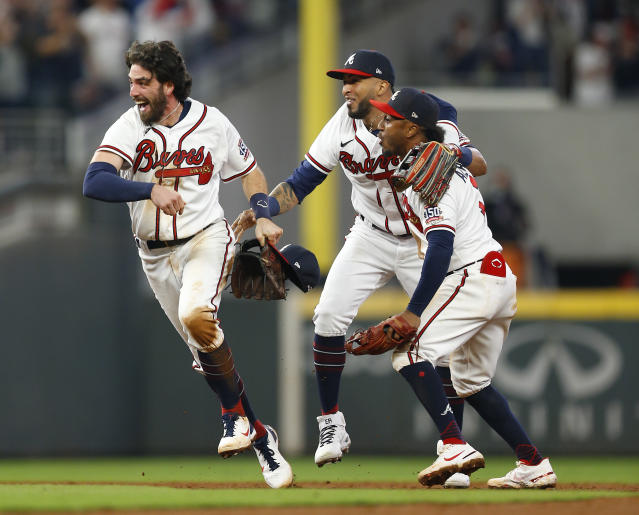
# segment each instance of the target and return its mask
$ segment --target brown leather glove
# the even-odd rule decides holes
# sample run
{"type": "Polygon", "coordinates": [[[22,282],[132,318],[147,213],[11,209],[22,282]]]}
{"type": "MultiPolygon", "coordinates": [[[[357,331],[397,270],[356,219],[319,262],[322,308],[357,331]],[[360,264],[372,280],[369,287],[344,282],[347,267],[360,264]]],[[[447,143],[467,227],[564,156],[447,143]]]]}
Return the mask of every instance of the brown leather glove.
{"type": "Polygon", "coordinates": [[[403,344],[412,342],[416,335],[417,329],[411,325],[400,315],[395,315],[367,329],[358,331],[348,338],[345,344],[345,348],[348,353],[355,355],[362,355],[366,354],[377,355],[390,351],[403,344]]]}
{"type": "Polygon", "coordinates": [[[257,238],[242,243],[234,259],[231,275],[231,291],[236,298],[242,298],[260,300],[280,300],[286,298],[285,279],[286,279],[281,260],[273,250],[269,243],[260,248],[257,238]],[[256,246],[260,251],[255,250],[256,246]]]}

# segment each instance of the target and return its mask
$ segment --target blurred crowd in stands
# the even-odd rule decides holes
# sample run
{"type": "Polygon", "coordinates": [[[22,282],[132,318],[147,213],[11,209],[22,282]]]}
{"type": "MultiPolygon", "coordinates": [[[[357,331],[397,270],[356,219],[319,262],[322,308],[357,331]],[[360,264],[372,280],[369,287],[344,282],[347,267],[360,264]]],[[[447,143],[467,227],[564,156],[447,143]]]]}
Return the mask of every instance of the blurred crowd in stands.
{"type": "Polygon", "coordinates": [[[572,100],[582,106],[605,105],[615,98],[639,94],[639,2],[635,0],[494,0],[491,15],[486,26],[478,26],[471,12],[459,12],[450,22],[450,30],[437,46],[428,50],[432,65],[444,74],[443,81],[456,85],[505,86],[552,86],[564,100],[572,100]]]}
{"type": "MultiPolygon", "coordinates": [[[[0,107],[57,107],[73,112],[87,111],[128,87],[123,73],[123,53],[133,39],[172,39],[190,61],[214,52],[241,39],[277,30],[286,23],[295,23],[298,0],[0,0],[0,107]]],[[[434,85],[509,86],[551,86],[565,99],[584,106],[606,104],[616,98],[639,95],[639,0],[484,0],[490,8],[489,22],[480,25],[471,13],[460,12],[450,20],[450,29],[438,45],[413,54],[430,56],[426,67],[422,59],[414,68],[428,71],[428,82],[434,85]]],[[[354,5],[367,5],[365,0],[342,0],[341,7],[346,13],[354,5]]]]}
{"type": "Polygon", "coordinates": [[[113,96],[128,89],[123,63],[124,53],[132,40],[165,39],[173,40],[189,60],[213,51],[244,37],[275,29],[281,22],[296,18],[295,0],[0,0],[0,107],[55,107],[75,112],[89,110],[113,96]]]}

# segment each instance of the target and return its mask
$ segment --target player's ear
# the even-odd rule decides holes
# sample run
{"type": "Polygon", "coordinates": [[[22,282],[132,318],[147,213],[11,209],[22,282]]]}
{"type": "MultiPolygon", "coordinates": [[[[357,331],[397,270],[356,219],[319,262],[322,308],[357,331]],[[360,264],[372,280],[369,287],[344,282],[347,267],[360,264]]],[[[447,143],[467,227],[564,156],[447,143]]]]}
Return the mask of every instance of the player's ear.
{"type": "Polygon", "coordinates": [[[378,96],[382,97],[388,91],[390,87],[390,83],[384,80],[379,79],[381,80],[378,80],[378,90],[377,92],[378,96]]]}
{"type": "Polygon", "coordinates": [[[167,82],[163,83],[163,89],[165,96],[167,96],[171,95],[174,91],[175,87],[173,83],[169,81],[170,82],[167,82]]]}
{"type": "Polygon", "coordinates": [[[419,126],[413,123],[407,123],[406,126],[405,130],[405,134],[407,138],[411,138],[417,134],[420,130],[419,126]]]}

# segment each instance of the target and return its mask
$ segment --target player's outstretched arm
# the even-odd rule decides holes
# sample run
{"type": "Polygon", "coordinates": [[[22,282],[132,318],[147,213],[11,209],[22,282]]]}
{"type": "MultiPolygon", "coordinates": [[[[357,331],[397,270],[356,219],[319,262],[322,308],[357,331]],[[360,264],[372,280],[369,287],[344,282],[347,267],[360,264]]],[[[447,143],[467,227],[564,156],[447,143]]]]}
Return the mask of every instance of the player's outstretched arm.
{"type": "MultiPolygon", "coordinates": [[[[282,182],[276,186],[270,194],[267,200],[270,214],[272,216],[287,212],[299,203],[291,185],[286,182],[282,182]]],[[[256,222],[255,214],[253,209],[248,209],[240,213],[231,226],[237,240],[247,230],[255,226],[256,222]]]]}
{"type": "MultiPolygon", "coordinates": [[[[244,192],[251,205],[251,209],[256,220],[256,230],[255,228],[256,237],[262,246],[268,241],[273,244],[277,243],[283,232],[283,230],[272,221],[269,206],[266,178],[260,168],[257,165],[254,170],[242,177],[242,184],[244,192]]],[[[232,227],[237,237],[238,231],[237,224],[238,220],[233,223],[232,227]]]]}
{"type": "Polygon", "coordinates": [[[470,171],[474,177],[485,175],[487,172],[487,164],[485,159],[480,151],[474,147],[468,146],[461,147],[454,143],[445,143],[457,156],[460,164],[470,171]]]}
{"type": "Polygon", "coordinates": [[[287,182],[282,182],[275,187],[269,196],[275,199],[279,205],[279,214],[287,212],[300,203],[291,185],[287,182]]]}
{"type": "Polygon", "coordinates": [[[487,172],[487,165],[486,161],[481,152],[477,148],[471,148],[472,156],[472,160],[467,169],[476,177],[485,175],[487,172]]]}
{"type": "MultiPolygon", "coordinates": [[[[294,171],[286,181],[279,184],[274,188],[267,200],[268,211],[271,217],[288,211],[298,204],[320,184],[325,180],[327,175],[318,171],[305,159],[294,171]]],[[[244,210],[231,225],[237,239],[242,235],[244,231],[254,226],[255,222],[254,213],[250,210],[244,210]]]]}
{"type": "Polygon", "coordinates": [[[167,215],[182,214],[185,204],[180,194],[173,190],[157,184],[129,180],[119,176],[118,172],[124,163],[123,159],[114,153],[100,150],[95,153],[87,170],[83,185],[83,193],[86,197],[109,202],[128,202],[149,199],[167,215]]]}

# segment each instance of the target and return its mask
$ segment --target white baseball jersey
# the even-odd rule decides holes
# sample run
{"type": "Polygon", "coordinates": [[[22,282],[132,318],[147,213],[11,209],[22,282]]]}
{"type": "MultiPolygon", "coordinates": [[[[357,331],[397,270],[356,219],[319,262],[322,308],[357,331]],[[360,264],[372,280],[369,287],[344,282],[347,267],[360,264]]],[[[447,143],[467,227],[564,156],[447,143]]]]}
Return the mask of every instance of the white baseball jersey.
{"type": "MultiPolygon", "coordinates": [[[[356,212],[374,225],[396,235],[410,234],[410,230],[402,215],[401,199],[395,190],[390,185],[389,179],[401,160],[397,157],[387,158],[383,156],[379,139],[366,128],[362,120],[349,118],[345,103],[328,122],[314,141],[305,157],[320,172],[327,174],[339,163],[344,173],[352,185],[351,201],[356,212]]],[[[444,130],[446,143],[454,143],[461,146],[470,145],[469,139],[460,132],[454,122],[447,120],[442,120],[437,124],[444,130]]]]}
{"type": "Polygon", "coordinates": [[[516,278],[499,253],[501,245],[493,238],[486,219],[483,199],[473,176],[463,167],[458,167],[451,180],[449,188],[436,207],[426,207],[420,197],[411,189],[407,190],[403,202],[414,233],[423,240],[431,230],[444,230],[454,234],[453,252],[447,274],[438,290],[422,314],[416,345],[399,347],[393,354],[393,365],[396,370],[421,361],[428,361],[435,365],[448,355],[453,386],[460,396],[465,397],[477,392],[489,385],[494,374],[503,343],[516,310],[516,278]]]}
{"type": "Polygon", "coordinates": [[[412,232],[426,244],[426,235],[433,230],[445,230],[455,235],[453,251],[448,271],[455,270],[467,264],[482,258],[490,251],[502,251],[502,246],[492,238],[492,232],[488,226],[485,214],[485,206],[475,178],[464,167],[458,167],[451,179],[449,188],[437,205],[433,207],[425,207],[423,202],[419,195],[410,188],[405,191],[403,202],[407,217],[416,229],[412,232]]]}
{"type": "Polygon", "coordinates": [[[166,215],[149,200],[128,203],[134,235],[143,240],[174,240],[191,236],[210,224],[221,220],[224,215],[219,199],[219,181],[229,182],[252,171],[256,165],[255,159],[230,121],[219,110],[189,98],[191,105],[187,115],[172,127],[157,125],[148,126],[143,123],[135,106],[128,110],[108,129],[98,150],[110,151],[122,157],[125,162],[120,173],[126,179],[143,182],[152,182],[172,187],[179,192],[186,204],[183,214],[174,216],[166,215]]]}

